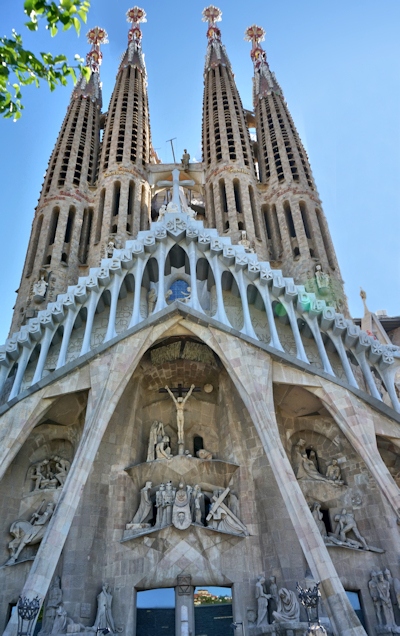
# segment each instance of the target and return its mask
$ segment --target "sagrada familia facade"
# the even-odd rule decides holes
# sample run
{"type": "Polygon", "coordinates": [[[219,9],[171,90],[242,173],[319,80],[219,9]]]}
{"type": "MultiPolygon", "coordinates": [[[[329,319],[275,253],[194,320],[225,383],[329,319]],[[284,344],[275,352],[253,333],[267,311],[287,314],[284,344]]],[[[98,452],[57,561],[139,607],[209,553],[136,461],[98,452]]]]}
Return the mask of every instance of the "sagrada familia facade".
{"type": "Polygon", "coordinates": [[[170,635],[160,624],[144,629],[136,599],[143,590],[175,588],[174,633],[178,636],[206,634],[194,606],[194,590],[200,586],[229,587],[233,606],[214,634],[301,636],[306,633],[355,636],[400,633],[400,328],[368,313],[361,323],[350,319],[339,266],[308,159],[280,87],[266,59],[263,28],[254,25],[245,30],[254,67],[252,112],[243,108],[219,26],[221,10],[211,5],[202,11],[207,30],[202,131],[203,160],[194,164],[186,150],[180,163],[162,164],[152,148],[145,62],[142,49],[143,8],[129,9],[128,45],[119,67],[108,111],[102,111],[100,68],[106,32],[97,27],[88,32],[90,79],[81,78],[74,90],[49,163],[34,220],[9,337],[0,350],[0,555],[0,624],[7,636],[23,633],[21,603],[34,604],[39,635],[120,633],[129,636],[170,635]],[[295,587],[313,588],[320,583],[319,623],[309,626],[295,587]]]}

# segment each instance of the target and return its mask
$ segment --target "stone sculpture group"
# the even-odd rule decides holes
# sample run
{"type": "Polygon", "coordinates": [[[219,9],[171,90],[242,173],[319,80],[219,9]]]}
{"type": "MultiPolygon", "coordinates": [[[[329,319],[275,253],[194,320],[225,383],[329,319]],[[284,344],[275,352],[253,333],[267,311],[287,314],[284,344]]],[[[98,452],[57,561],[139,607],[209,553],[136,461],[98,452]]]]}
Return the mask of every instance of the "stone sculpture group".
{"type": "Polygon", "coordinates": [[[34,490],[43,490],[48,489],[52,490],[60,488],[64,485],[71,463],[67,460],[57,455],[54,455],[38,463],[34,466],[31,479],[34,483],[34,490]]]}
{"type": "Polygon", "coordinates": [[[371,571],[371,578],[368,584],[371,597],[373,602],[377,620],[377,624],[379,628],[379,633],[400,633],[400,627],[397,626],[395,621],[392,601],[391,596],[391,584],[393,588],[396,598],[396,602],[400,607],[400,579],[392,577],[390,570],[387,567],[384,571],[378,570],[371,571]]]}
{"type": "Polygon", "coordinates": [[[255,595],[257,603],[257,617],[255,625],[259,627],[269,624],[268,608],[270,599],[273,601],[275,609],[271,612],[273,623],[282,623],[299,622],[300,618],[300,606],[295,593],[282,586],[278,591],[275,577],[271,576],[269,580],[269,589],[267,593],[266,577],[262,575],[258,577],[255,588],[255,595]]]}
{"type": "Polygon", "coordinates": [[[180,482],[176,489],[170,480],[153,488],[152,482],[148,481],[140,492],[140,503],[131,523],[126,524],[126,531],[132,534],[142,534],[150,529],[160,529],[172,525],[179,530],[185,530],[192,524],[231,534],[244,536],[248,534],[247,529],[238,517],[238,498],[229,488],[223,489],[216,489],[211,493],[204,493],[198,484],[191,486],[180,482]],[[207,511],[206,498],[210,503],[207,511]]]}

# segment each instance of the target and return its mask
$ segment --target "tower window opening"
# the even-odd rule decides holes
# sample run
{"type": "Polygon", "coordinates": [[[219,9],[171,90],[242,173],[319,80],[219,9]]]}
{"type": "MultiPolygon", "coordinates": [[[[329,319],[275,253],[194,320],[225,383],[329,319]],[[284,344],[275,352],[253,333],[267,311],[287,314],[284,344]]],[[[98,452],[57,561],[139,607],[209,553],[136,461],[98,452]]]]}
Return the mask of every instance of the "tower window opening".
{"type": "Polygon", "coordinates": [[[53,209],[52,214],[50,226],[49,233],[48,245],[50,246],[54,244],[56,233],[59,217],[60,209],[57,207],[53,209]]]}
{"type": "Polygon", "coordinates": [[[306,206],[304,202],[300,200],[299,205],[299,206],[302,218],[304,228],[307,239],[311,239],[312,238],[308,217],[308,211],[306,206]]]}
{"type": "Polygon", "coordinates": [[[86,264],[90,239],[93,217],[93,208],[85,208],[83,212],[82,224],[79,244],[78,253],[78,257],[80,264],[86,264]]]}
{"type": "Polygon", "coordinates": [[[128,195],[127,214],[127,223],[126,227],[127,233],[131,231],[133,211],[134,206],[135,184],[132,180],[129,183],[128,195]]]}
{"type": "Polygon", "coordinates": [[[250,205],[252,213],[253,221],[255,232],[256,238],[260,239],[261,237],[261,230],[260,226],[259,219],[257,212],[255,199],[253,187],[250,184],[248,187],[250,201],[250,205]]]}
{"type": "Polygon", "coordinates": [[[210,184],[209,188],[209,192],[211,212],[211,227],[215,227],[216,223],[215,212],[215,208],[214,191],[213,184],[210,184]]]}
{"type": "Polygon", "coordinates": [[[242,204],[240,187],[240,183],[238,179],[234,179],[233,181],[233,185],[235,201],[236,210],[240,215],[243,211],[242,208],[242,204]]]}
{"type": "Polygon", "coordinates": [[[105,198],[106,190],[103,188],[100,194],[99,206],[96,227],[95,239],[94,243],[96,244],[100,241],[101,237],[102,226],[103,220],[105,202],[105,198]]]}
{"type": "Polygon", "coordinates": [[[321,211],[317,207],[315,210],[317,220],[321,235],[327,258],[330,267],[334,270],[335,268],[335,260],[333,250],[329,236],[329,231],[326,225],[325,219],[324,219],[321,211]]]}
{"type": "Polygon", "coordinates": [[[142,185],[141,200],[140,224],[140,230],[144,230],[148,229],[148,209],[147,202],[146,189],[144,185],[142,185]]]}
{"type": "Polygon", "coordinates": [[[40,215],[37,220],[32,242],[31,246],[31,250],[28,263],[26,274],[27,278],[31,274],[33,269],[36,258],[39,241],[42,227],[43,219],[43,215],[40,215]]]}
{"type": "Polygon", "coordinates": [[[285,201],[283,205],[284,209],[287,227],[289,234],[291,238],[296,238],[296,232],[290,205],[288,201],[285,201]]]}
{"type": "Polygon", "coordinates": [[[69,210],[68,218],[65,232],[64,243],[70,243],[72,235],[74,221],[75,215],[76,210],[74,206],[71,206],[69,210]]]}
{"type": "Polygon", "coordinates": [[[219,179],[219,183],[220,203],[222,212],[227,213],[228,213],[228,205],[227,200],[225,183],[224,179],[219,179]]]}
{"type": "Polygon", "coordinates": [[[120,197],[121,183],[118,181],[114,183],[113,189],[112,210],[112,217],[118,216],[119,212],[120,197]]]}

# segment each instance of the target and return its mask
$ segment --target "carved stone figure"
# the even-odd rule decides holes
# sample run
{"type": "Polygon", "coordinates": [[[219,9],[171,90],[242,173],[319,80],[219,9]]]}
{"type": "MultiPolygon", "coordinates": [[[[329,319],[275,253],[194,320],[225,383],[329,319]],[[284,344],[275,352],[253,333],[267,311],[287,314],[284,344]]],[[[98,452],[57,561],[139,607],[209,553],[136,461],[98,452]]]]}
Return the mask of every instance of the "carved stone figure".
{"type": "Polygon", "coordinates": [[[50,588],[47,601],[45,606],[43,622],[41,631],[39,632],[39,636],[44,636],[52,633],[53,628],[57,613],[57,608],[61,605],[62,601],[62,592],[60,582],[60,577],[56,576],[50,588]]]}
{"type": "Polygon", "coordinates": [[[300,607],[298,601],[294,592],[285,588],[281,588],[278,593],[277,611],[273,611],[274,622],[299,622],[300,618],[300,607]]]}
{"type": "Polygon", "coordinates": [[[56,455],[48,459],[46,459],[34,466],[33,472],[31,478],[35,483],[34,491],[48,489],[52,490],[60,488],[64,485],[66,477],[71,465],[71,462],[56,455]]]}
{"type": "Polygon", "coordinates": [[[173,487],[171,481],[168,481],[165,486],[165,490],[163,494],[163,511],[161,528],[172,524],[172,508],[174,503],[175,495],[176,490],[173,487]]]}
{"type": "Polygon", "coordinates": [[[168,305],[170,297],[172,296],[173,292],[170,288],[166,293],[165,296],[165,300],[167,303],[168,305]]]}
{"type": "Polygon", "coordinates": [[[186,292],[182,291],[181,292],[182,297],[178,299],[181,301],[180,302],[186,303],[187,304],[191,299],[191,288],[189,285],[186,292]]]}
{"type": "Polygon", "coordinates": [[[226,532],[232,534],[243,535],[247,536],[248,532],[246,527],[233,513],[225,504],[224,500],[230,491],[229,487],[222,491],[214,491],[213,497],[213,501],[206,519],[208,523],[206,524],[210,527],[221,532],[226,532]]]}
{"type": "Polygon", "coordinates": [[[147,462],[154,461],[155,457],[156,447],[157,444],[162,441],[163,437],[165,436],[164,427],[163,423],[155,420],[152,424],[150,430],[148,447],[147,462]]]}
{"type": "Polygon", "coordinates": [[[337,524],[334,534],[334,536],[344,543],[352,544],[356,547],[362,547],[366,550],[369,549],[365,540],[359,532],[353,513],[343,509],[341,513],[335,516],[335,520],[337,524]],[[351,532],[353,533],[357,540],[348,539],[347,536],[351,532]]]}
{"type": "Polygon", "coordinates": [[[97,597],[97,612],[93,628],[99,630],[108,628],[112,634],[115,634],[117,631],[112,613],[112,595],[109,587],[103,584],[102,590],[97,597]]]}
{"type": "Polygon", "coordinates": [[[149,316],[153,313],[157,300],[157,295],[156,290],[152,287],[147,294],[148,312],[148,316],[149,316]]]}
{"type": "Polygon", "coordinates": [[[39,543],[45,534],[47,524],[53,513],[55,505],[52,502],[48,503],[44,512],[40,512],[44,503],[43,501],[37,512],[32,515],[30,521],[17,521],[13,522],[10,528],[10,532],[15,538],[7,545],[10,552],[10,557],[5,565],[13,565],[17,560],[19,555],[25,546],[39,543]]]}
{"type": "Polygon", "coordinates": [[[320,292],[325,292],[329,290],[330,279],[329,274],[323,272],[322,269],[321,265],[317,265],[316,268],[315,277],[317,286],[320,292]]]}
{"type": "Polygon", "coordinates": [[[178,206],[175,202],[172,201],[168,203],[167,208],[167,213],[172,214],[176,214],[180,213],[180,210],[178,206]]]}
{"type": "Polygon", "coordinates": [[[130,528],[134,527],[139,528],[150,527],[150,523],[148,523],[153,517],[153,511],[152,502],[150,497],[150,493],[152,486],[152,482],[149,480],[141,490],[141,495],[139,507],[131,523],[132,524],[128,524],[130,528]]]}
{"type": "Polygon", "coordinates": [[[47,281],[44,280],[44,276],[42,275],[39,281],[35,282],[32,289],[34,298],[33,298],[36,302],[40,302],[43,301],[44,297],[45,297],[48,285],[47,281]]]}
{"type": "Polygon", "coordinates": [[[204,513],[204,496],[201,490],[199,485],[195,485],[192,494],[192,520],[198,525],[203,525],[202,520],[204,513]]]}
{"type": "Polygon", "coordinates": [[[314,502],[312,505],[311,510],[313,517],[320,532],[325,542],[328,539],[326,527],[323,521],[323,516],[321,510],[321,504],[318,502],[314,502]]]}
{"type": "Polygon", "coordinates": [[[36,465],[34,469],[34,472],[31,478],[35,483],[35,490],[39,490],[41,487],[42,481],[46,480],[45,473],[45,468],[48,464],[50,460],[44,460],[44,461],[36,465]]]}
{"type": "Polygon", "coordinates": [[[307,457],[307,453],[305,449],[305,440],[300,439],[294,447],[294,451],[295,473],[298,480],[310,480],[328,482],[333,485],[342,485],[333,481],[332,481],[321,474],[316,467],[316,466],[312,459],[307,457]]]}
{"type": "Polygon", "coordinates": [[[62,458],[58,456],[54,456],[54,460],[56,463],[56,468],[55,479],[59,482],[60,488],[64,485],[67,475],[71,465],[69,461],[62,458]]]}
{"type": "Polygon", "coordinates": [[[382,571],[378,571],[376,579],[376,589],[380,605],[382,622],[381,623],[382,625],[391,626],[395,626],[394,616],[390,593],[390,583],[385,579],[382,571]]]}
{"type": "Polygon", "coordinates": [[[174,503],[172,513],[172,524],[178,529],[184,530],[190,526],[192,521],[192,517],[190,507],[190,501],[191,489],[184,488],[184,485],[181,481],[175,495],[174,503]]]}
{"type": "Polygon", "coordinates": [[[156,458],[157,460],[164,459],[172,459],[173,457],[169,443],[170,443],[170,439],[168,436],[164,435],[161,441],[156,444],[156,458]]]}
{"type": "Polygon", "coordinates": [[[192,384],[188,392],[185,397],[176,397],[166,384],[165,388],[172,399],[175,405],[176,411],[177,427],[178,433],[178,445],[182,447],[182,452],[179,453],[183,455],[184,437],[184,407],[187,401],[191,395],[196,385],[192,384]]]}
{"type": "Polygon", "coordinates": [[[271,597],[271,594],[266,594],[265,589],[265,576],[260,576],[257,580],[256,585],[255,594],[257,602],[257,627],[268,623],[268,602],[271,597]]]}
{"type": "Polygon", "coordinates": [[[62,604],[57,609],[55,618],[51,634],[55,635],[59,634],[63,634],[67,632],[67,627],[72,621],[67,615],[67,613],[62,604]]]}
{"type": "Polygon", "coordinates": [[[333,459],[331,464],[327,467],[326,478],[336,483],[341,485],[345,482],[341,479],[341,470],[336,459],[333,459]]]}
{"type": "Polygon", "coordinates": [[[105,258],[113,258],[113,256],[115,245],[114,241],[109,241],[107,245],[105,247],[105,258]]]}
{"type": "Polygon", "coordinates": [[[187,149],[184,149],[184,152],[182,156],[181,163],[182,167],[184,170],[188,170],[189,169],[190,155],[187,151],[187,149]]]}
{"type": "Polygon", "coordinates": [[[164,497],[165,489],[165,484],[161,484],[158,489],[156,493],[156,503],[155,503],[157,510],[155,527],[157,528],[161,528],[162,527],[163,515],[164,497]]]}
{"type": "Polygon", "coordinates": [[[207,449],[199,449],[196,454],[198,458],[207,460],[211,460],[212,458],[213,457],[211,452],[206,450],[207,449]]]}
{"type": "Polygon", "coordinates": [[[382,624],[381,623],[380,606],[380,601],[377,589],[377,572],[371,570],[370,574],[371,578],[368,584],[370,595],[372,599],[374,606],[375,611],[378,625],[382,624]]]}
{"type": "Polygon", "coordinates": [[[165,215],[167,211],[167,208],[165,204],[164,204],[160,206],[158,220],[159,222],[163,220],[165,215]]]}

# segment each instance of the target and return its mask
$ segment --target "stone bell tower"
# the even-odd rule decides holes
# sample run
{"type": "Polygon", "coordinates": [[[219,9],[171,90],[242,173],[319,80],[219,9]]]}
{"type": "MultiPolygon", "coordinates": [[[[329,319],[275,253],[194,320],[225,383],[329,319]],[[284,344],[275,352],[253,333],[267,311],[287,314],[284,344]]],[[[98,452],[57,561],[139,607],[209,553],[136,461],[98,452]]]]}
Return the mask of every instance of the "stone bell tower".
{"type": "Polygon", "coordinates": [[[251,57],[254,65],[253,92],[257,138],[257,155],[260,183],[259,187],[261,210],[267,235],[268,249],[268,259],[287,276],[292,276],[297,284],[305,284],[308,291],[315,293],[317,297],[327,301],[341,311],[346,308],[346,299],[339,267],[328,226],[312,173],[308,158],[275,75],[271,73],[264,49],[259,44],[265,37],[265,30],[254,24],[245,31],[245,39],[252,43],[251,57]]]}
{"type": "Polygon", "coordinates": [[[132,25],[128,34],[128,46],[120,64],[106,119],[100,159],[96,218],[93,241],[93,256],[97,261],[102,255],[101,251],[105,244],[111,241],[120,246],[140,230],[148,229],[151,197],[146,168],[150,161],[150,149],[151,145],[147,88],[147,74],[141,46],[142,34],[140,24],[146,21],[146,12],[137,6],[127,11],[127,20],[132,25]]]}
{"type": "Polygon", "coordinates": [[[100,121],[102,102],[100,78],[99,74],[102,57],[99,46],[107,42],[107,32],[97,26],[88,32],[87,37],[92,47],[86,59],[90,72],[90,79],[81,78],[72,93],[71,100],[49,163],[35,215],[26,259],[17,298],[11,329],[12,334],[26,319],[34,317],[44,301],[55,300],[58,293],[64,292],[67,286],[77,281],[79,274],[79,265],[87,263],[90,233],[94,210],[93,186],[96,178],[100,131],[100,121]]]}
{"type": "Polygon", "coordinates": [[[250,242],[261,257],[266,257],[266,236],[261,221],[253,155],[245,114],[235,82],[230,62],[225,48],[221,40],[221,33],[216,23],[220,21],[222,12],[212,5],[203,10],[203,21],[208,22],[207,36],[208,40],[204,76],[203,121],[203,158],[205,170],[205,185],[209,227],[216,227],[220,233],[231,237],[234,242],[238,242],[242,237],[241,232],[245,231],[250,242]]]}

